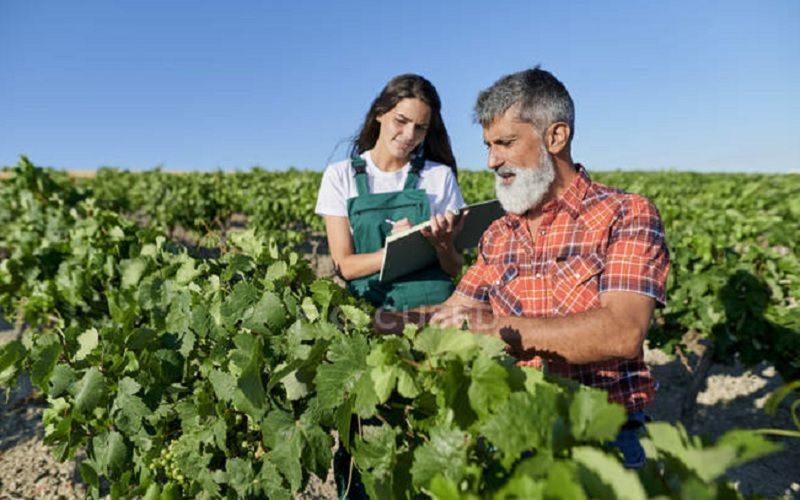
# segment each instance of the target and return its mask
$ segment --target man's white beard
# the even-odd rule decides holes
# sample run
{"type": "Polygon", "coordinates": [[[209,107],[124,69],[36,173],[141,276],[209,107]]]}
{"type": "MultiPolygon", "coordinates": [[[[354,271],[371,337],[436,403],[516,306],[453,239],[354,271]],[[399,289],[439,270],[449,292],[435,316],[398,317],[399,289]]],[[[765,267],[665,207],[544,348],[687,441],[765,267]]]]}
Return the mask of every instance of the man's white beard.
{"type": "Polygon", "coordinates": [[[539,167],[520,167],[505,165],[496,170],[495,189],[496,195],[505,211],[521,215],[538,205],[547,193],[555,178],[555,169],[554,164],[546,149],[542,148],[540,154],[539,167]],[[510,185],[503,185],[501,174],[512,173],[516,176],[510,185]]]}

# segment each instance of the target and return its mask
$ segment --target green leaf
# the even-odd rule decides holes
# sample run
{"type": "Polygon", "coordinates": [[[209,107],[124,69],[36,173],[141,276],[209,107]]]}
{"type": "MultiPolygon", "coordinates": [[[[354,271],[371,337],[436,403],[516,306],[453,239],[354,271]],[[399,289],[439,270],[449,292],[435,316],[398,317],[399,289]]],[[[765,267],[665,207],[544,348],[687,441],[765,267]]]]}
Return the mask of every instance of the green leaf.
{"type": "Polygon", "coordinates": [[[340,308],[344,314],[345,318],[352,323],[354,329],[359,330],[365,329],[371,322],[370,316],[366,313],[354,306],[348,305],[341,305],[340,308]]]}
{"type": "Polygon", "coordinates": [[[323,316],[326,316],[333,296],[333,291],[332,284],[329,280],[315,280],[310,289],[312,293],[313,300],[321,307],[323,316]]]}
{"type": "Polygon", "coordinates": [[[479,353],[489,357],[501,356],[506,346],[504,342],[496,338],[455,329],[447,329],[443,330],[433,327],[428,327],[418,334],[414,341],[414,348],[431,356],[439,356],[452,354],[467,362],[479,353]]]}
{"type": "Polygon", "coordinates": [[[0,345],[0,386],[8,387],[12,384],[16,384],[17,374],[20,368],[21,362],[27,353],[27,351],[20,340],[14,340],[4,345],[0,345]]]}
{"type": "Polygon", "coordinates": [[[223,282],[230,282],[234,276],[238,276],[243,275],[253,269],[254,263],[251,257],[241,254],[229,254],[228,260],[229,260],[227,267],[225,268],[220,277],[223,282]]]}
{"type": "Polygon", "coordinates": [[[221,312],[223,320],[226,325],[234,325],[252,311],[250,310],[256,303],[259,299],[259,293],[255,286],[247,282],[241,281],[235,285],[230,295],[222,305],[221,312]]]}
{"type": "Polygon", "coordinates": [[[109,312],[114,322],[126,329],[130,327],[138,314],[138,303],[135,299],[132,290],[126,290],[118,289],[116,290],[108,290],[106,294],[107,303],[109,312]]]}
{"type": "Polygon", "coordinates": [[[359,379],[353,390],[353,394],[355,395],[354,410],[357,414],[363,418],[367,418],[372,417],[375,413],[375,408],[379,403],[378,396],[375,390],[375,381],[373,380],[369,371],[365,371],[359,379]]]}
{"type": "Polygon", "coordinates": [[[166,326],[167,331],[181,335],[189,331],[191,320],[191,306],[192,300],[190,292],[184,290],[178,292],[172,296],[169,307],[169,311],[166,317],[166,326]]]}
{"type": "Polygon", "coordinates": [[[582,487],[579,479],[577,467],[574,462],[568,462],[559,460],[550,464],[547,471],[547,481],[544,492],[543,497],[547,498],[569,500],[585,500],[587,496],[582,487]]]}
{"type": "Polygon", "coordinates": [[[163,500],[181,500],[182,496],[178,484],[174,482],[168,482],[163,488],[161,492],[160,499],[163,500]]]}
{"type": "Polygon", "coordinates": [[[147,260],[140,258],[123,260],[120,264],[122,278],[121,279],[121,288],[126,289],[138,285],[147,268],[147,260]]]}
{"type": "MultiPolygon", "coordinates": [[[[503,499],[529,499],[552,498],[556,499],[573,500],[569,497],[561,496],[558,490],[552,497],[545,495],[545,483],[536,480],[528,476],[516,474],[500,489],[494,498],[503,499]]],[[[579,500],[583,497],[579,496],[574,499],[579,500]]],[[[567,485],[566,488],[573,489],[567,485]]]]}
{"type": "Polygon", "coordinates": [[[124,469],[128,455],[128,449],[121,434],[115,431],[111,431],[95,437],[92,441],[94,458],[101,471],[107,474],[114,476],[118,475],[124,469]]]}
{"type": "Polygon", "coordinates": [[[175,280],[179,285],[185,285],[191,283],[196,278],[202,274],[202,270],[196,269],[196,261],[187,255],[185,253],[182,257],[184,261],[176,273],[175,280]]]}
{"type": "Polygon", "coordinates": [[[449,360],[444,363],[445,369],[444,373],[439,376],[440,385],[439,383],[440,397],[444,398],[439,404],[443,403],[451,411],[455,421],[461,428],[469,428],[477,421],[478,415],[472,410],[468,393],[471,381],[467,368],[462,360],[456,357],[449,360]]]}
{"type": "Polygon", "coordinates": [[[251,462],[238,458],[232,458],[227,460],[226,465],[226,471],[228,478],[228,483],[236,492],[240,498],[247,496],[251,489],[252,483],[254,476],[253,470],[251,462]]]}
{"type": "Polygon", "coordinates": [[[98,331],[94,328],[89,328],[78,336],[79,349],[73,358],[77,361],[85,359],[98,345],[99,339],[98,331]]]}
{"type": "Polygon", "coordinates": [[[357,336],[350,338],[344,337],[337,339],[331,344],[328,357],[331,363],[319,365],[315,379],[318,398],[323,409],[335,408],[344,402],[347,396],[353,393],[357,385],[367,370],[366,358],[368,353],[367,341],[362,337],[357,336]]]}
{"type": "Polygon", "coordinates": [[[99,370],[95,367],[91,367],[85,373],[81,380],[76,384],[75,393],[75,409],[78,414],[86,415],[99,405],[104,396],[105,379],[99,370]]]}
{"type": "Polygon", "coordinates": [[[215,369],[209,373],[208,378],[212,385],[215,394],[219,400],[231,402],[236,385],[236,381],[231,374],[215,369]]]}
{"type": "Polygon", "coordinates": [[[243,323],[243,327],[251,329],[255,333],[266,334],[270,332],[263,326],[265,325],[274,332],[277,332],[286,325],[289,319],[285,308],[281,300],[275,293],[267,291],[262,296],[254,308],[251,315],[247,317],[243,323]]]}
{"type": "Polygon", "coordinates": [[[486,417],[507,399],[510,393],[510,389],[507,381],[508,377],[506,369],[497,362],[485,356],[478,356],[472,366],[471,380],[468,392],[469,400],[473,410],[482,418],[486,417]]]}
{"type": "Polygon", "coordinates": [[[575,447],[572,451],[573,459],[581,465],[580,474],[584,487],[592,498],[614,498],[636,500],[647,498],[646,492],[640,482],[636,472],[625,469],[621,463],[613,457],[594,448],[586,447],[575,447]]]}
{"type": "Polygon", "coordinates": [[[399,370],[394,366],[380,366],[372,368],[370,372],[370,377],[373,382],[374,392],[377,397],[377,403],[380,404],[386,402],[394,389],[397,381],[397,373],[399,370]]]}
{"type": "Polygon", "coordinates": [[[269,458],[268,454],[263,461],[258,479],[259,479],[261,488],[268,498],[275,500],[290,500],[294,498],[291,491],[285,485],[282,479],[282,475],[275,464],[269,458]]]}
{"type": "Polygon", "coordinates": [[[63,364],[59,364],[54,367],[48,382],[49,385],[48,396],[53,397],[58,397],[67,392],[70,387],[75,381],[75,372],[69,365],[63,364]]]}
{"type": "Polygon", "coordinates": [[[287,399],[291,401],[296,401],[306,396],[311,392],[308,384],[299,380],[297,376],[299,371],[293,370],[282,377],[280,381],[286,392],[287,399]]]}
{"type": "Polygon", "coordinates": [[[715,445],[719,447],[730,447],[736,449],[736,459],[731,466],[737,466],[770,454],[775,453],[783,449],[783,445],[768,439],[763,435],[755,431],[749,430],[739,430],[735,429],[728,432],[718,439],[715,445]]]}
{"type": "Polygon", "coordinates": [[[217,337],[217,333],[220,329],[208,309],[205,303],[201,302],[196,304],[192,307],[190,327],[198,337],[203,338],[210,336],[213,337],[217,337]]]}
{"type": "Polygon", "coordinates": [[[691,440],[683,427],[679,424],[675,427],[667,423],[661,422],[655,422],[647,425],[648,434],[653,444],[658,451],[670,455],[682,463],[691,471],[704,481],[712,481],[724,473],[727,468],[737,462],[737,449],[729,446],[703,448],[701,442],[691,440]]]}
{"type": "Polygon", "coordinates": [[[363,435],[356,438],[353,457],[362,474],[362,478],[370,498],[388,498],[393,496],[393,477],[396,467],[397,453],[396,438],[399,431],[384,423],[379,427],[366,427],[363,435]]]}
{"type": "Polygon", "coordinates": [[[509,468],[521,455],[525,451],[549,448],[552,429],[558,414],[556,407],[555,397],[544,392],[535,396],[526,392],[513,393],[509,398],[481,428],[481,432],[502,452],[503,458],[501,462],[504,467],[509,468]]]}
{"type": "Polygon", "coordinates": [[[261,427],[265,445],[270,448],[269,459],[287,480],[292,490],[297,491],[300,487],[302,480],[302,470],[300,462],[303,446],[301,435],[295,424],[294,418],[290,414],[274,409],[264,420],[261,427]]]}
{"type": "Polygon", "coordinates": [[[460,493],[456,484],[446,478],[442,474],[438,474],[431,480],[429,488],[425,492],[429,494],[434,500],[463,500],[464,496],[460,493]]]}
{"type": "Polygon", "coordinates": [[[36,346],[32,350],[31,357],[34,361],[31,367],[30,376],[32,383],[43,390],[47,389],[47,384],[53,370],[62,352],[62,347],[55,335],[48,335],[39,339],[36,346]]]}
{"type": "Polygon", "coordinates": [[[305,297],[302,302],[301,308],[308,320],[312,322],[317,320],[320,316],[319,312],[311,297],[305,297]]]}
{"type": "Polygon", "coordinates": [[[602,442],[613,441],[627,418],[625,409],[620,405],[608,402],[608,395],[606,391],[595,390],[583,386],[575,393],[569,409],[569,413],[572,434],[577,440],[602,442]]]}
{"type": "Polygon", "coordinates": [[[261,341],[250,334],[241,334],[235,338],[235,342],[238,348],[231,355],[232,363],[240,370],[240,374],[236,377],[236,389],[233,394],[233,402],[235,407],[257,420],[261,419],[266,409],[266,395],[261,377],[262,371],[261,341]]]}
{"type": "Polygon", "coordinates": [[[159,500],[161,492],[160,486],[156,483],[152,483],[148,486],[142,500],[159,500]]]}
{"type": "Polygon", "coordinates": [[[765,405],[765,410],[769,415],[773,415],[776,413],[780,403],[795,391],[800,391],[800,380],[796,380],[780,387],[771,393],[765,405]]]}
{"type": "Polygon", "coordinates": [[[88,461],[82,461],[79,467],[79,470],[81,477],[85,483],[91,486],[96,489],[100,488],[99,478],[97,473],[92,466],[88,461]]]}
{"type": "Polygon", "coordinates": [[[398,377],[397,390],[400,395],[407,398],[414,398],[418,396],[420,392],[419,386],[417,384],[411,371],[411,370],[405,368],[398,370],[398,377]]]}
{"type": "Polygon", "coordinates": [[[118,391],[127,395],[133,395],[139,392],[141,385],[133,379],[129,377],[123,377],[118,384],[118,391]]]}
{"type": "Polygon", "coordinates": [[[278,261],[269,266],[265,276],[266,280],[270,281],[274,281],[278,280],[282,278],[287,274],[288,268],[287,264],[282,261],[278,261]]]}
{"type": "Polygon", "coordinates": [[[229,235],[229,240],[246,254],[247,254],[257,259],[261,256],[266,246],[266,242],[255,233],[255,229],[249,229],[245,230],[233,232],[229,235]]]}
{"type": "Polygon", "coordinates": [[[458,485],[463,477],[467,463],[468,435],[457,429],[438,427],[430,430],[430,440],[414,451],[414,461],[411,471],[414,485],[418,488],[426,487],[436,475],[440,473],[446,478],[458,485]]]}
{"type": "Polygon", "coordinates": [[[385,423],[378,427],[368,429],[363,436],[357,436],[353,456],[361,470],[370,470],[375,474],[381,476],[392,472],[395,464],[396,452],[397,451],[396,440],[399,430],[385,423]]]}
{"type": "Polygon", "coordinates": [[[119,391],[115,400],[114,405],[115,424],[118,428],[130,435],[138,434],[142,427],[142,419],[150,416],[152,413],[139,396],[126,394],[125,392],[119,391]]]}
{"type": "Polygon", "coordinates": [[[308,422],[304,422],[301,430],[303,438],[303,446],[302,461],[304,468],[312,472],[320,478],[326,477],[332,458],[332,454],[331,449],[333,445],[333,438],[319,426],[308,422]]]}

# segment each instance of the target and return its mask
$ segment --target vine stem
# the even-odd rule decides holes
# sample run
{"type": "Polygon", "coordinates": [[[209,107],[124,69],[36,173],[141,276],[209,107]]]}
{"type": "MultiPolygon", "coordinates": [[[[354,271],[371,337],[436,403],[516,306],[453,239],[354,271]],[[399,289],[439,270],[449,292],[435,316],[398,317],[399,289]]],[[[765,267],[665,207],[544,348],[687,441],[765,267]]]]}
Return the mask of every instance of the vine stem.
{"type": "Polygon", "coordinates": [[[795,431],[783,429],[774,429],[768,428],[766,429],[755,429],[754,431],[760,434],[772,435],[786,437],[800,438],[800,431],[795,431]]]}

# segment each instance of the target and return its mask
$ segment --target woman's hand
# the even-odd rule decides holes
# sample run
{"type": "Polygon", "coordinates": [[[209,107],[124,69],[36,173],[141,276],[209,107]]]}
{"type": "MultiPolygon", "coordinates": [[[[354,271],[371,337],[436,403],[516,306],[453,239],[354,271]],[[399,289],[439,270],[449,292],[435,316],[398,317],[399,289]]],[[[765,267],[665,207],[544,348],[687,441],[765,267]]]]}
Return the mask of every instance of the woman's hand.
{"type": "Polygon", "coordinates": [[[454,242],[456,237],[462,230],[468,211],[464,211],[458,219],[455,214],[449,211],[442,215],[435,215],[431,218],[429,227],[423,229],[422,233],[431,244],[436,251],[439,262],[443,270],[451,276],[455,277],[460,273],[463,262],[463,257],[459,251],[455,248],[454,242]]]}
{"type": "Polygon", "coordinates": [[[436,250],[440,254],[451,252],[454,248],[454,242],[455,238],[462,230],[468,211],[465,211],[459,216],[448,210],[444,215],[440,214],[434,214],[430,220],[430,226],[423,229],[422,233],[436,250]]]}
{"type": "Polygon", "coordinates": [[[412,227],[410,220],[407,218],[403,218],[393,223],[391,234],[396,234],[407,230],[412,227]]]}

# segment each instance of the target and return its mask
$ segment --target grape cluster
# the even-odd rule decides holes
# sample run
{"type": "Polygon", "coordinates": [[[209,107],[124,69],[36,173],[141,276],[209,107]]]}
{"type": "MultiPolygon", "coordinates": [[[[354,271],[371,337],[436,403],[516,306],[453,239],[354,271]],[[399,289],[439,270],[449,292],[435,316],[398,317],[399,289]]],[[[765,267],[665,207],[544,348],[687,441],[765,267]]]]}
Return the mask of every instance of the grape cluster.
{"type": "Polygon", "coordinates": [[[178,465],[174,460],[174,449],[175,441],[171,441],[166,448],[162,448],[160,455],[150,463],[149,468],[152,474],[155,476],[163,475],[166,479],[176,482],[183,487],[186,483],[186,479],[178,465]]]}

